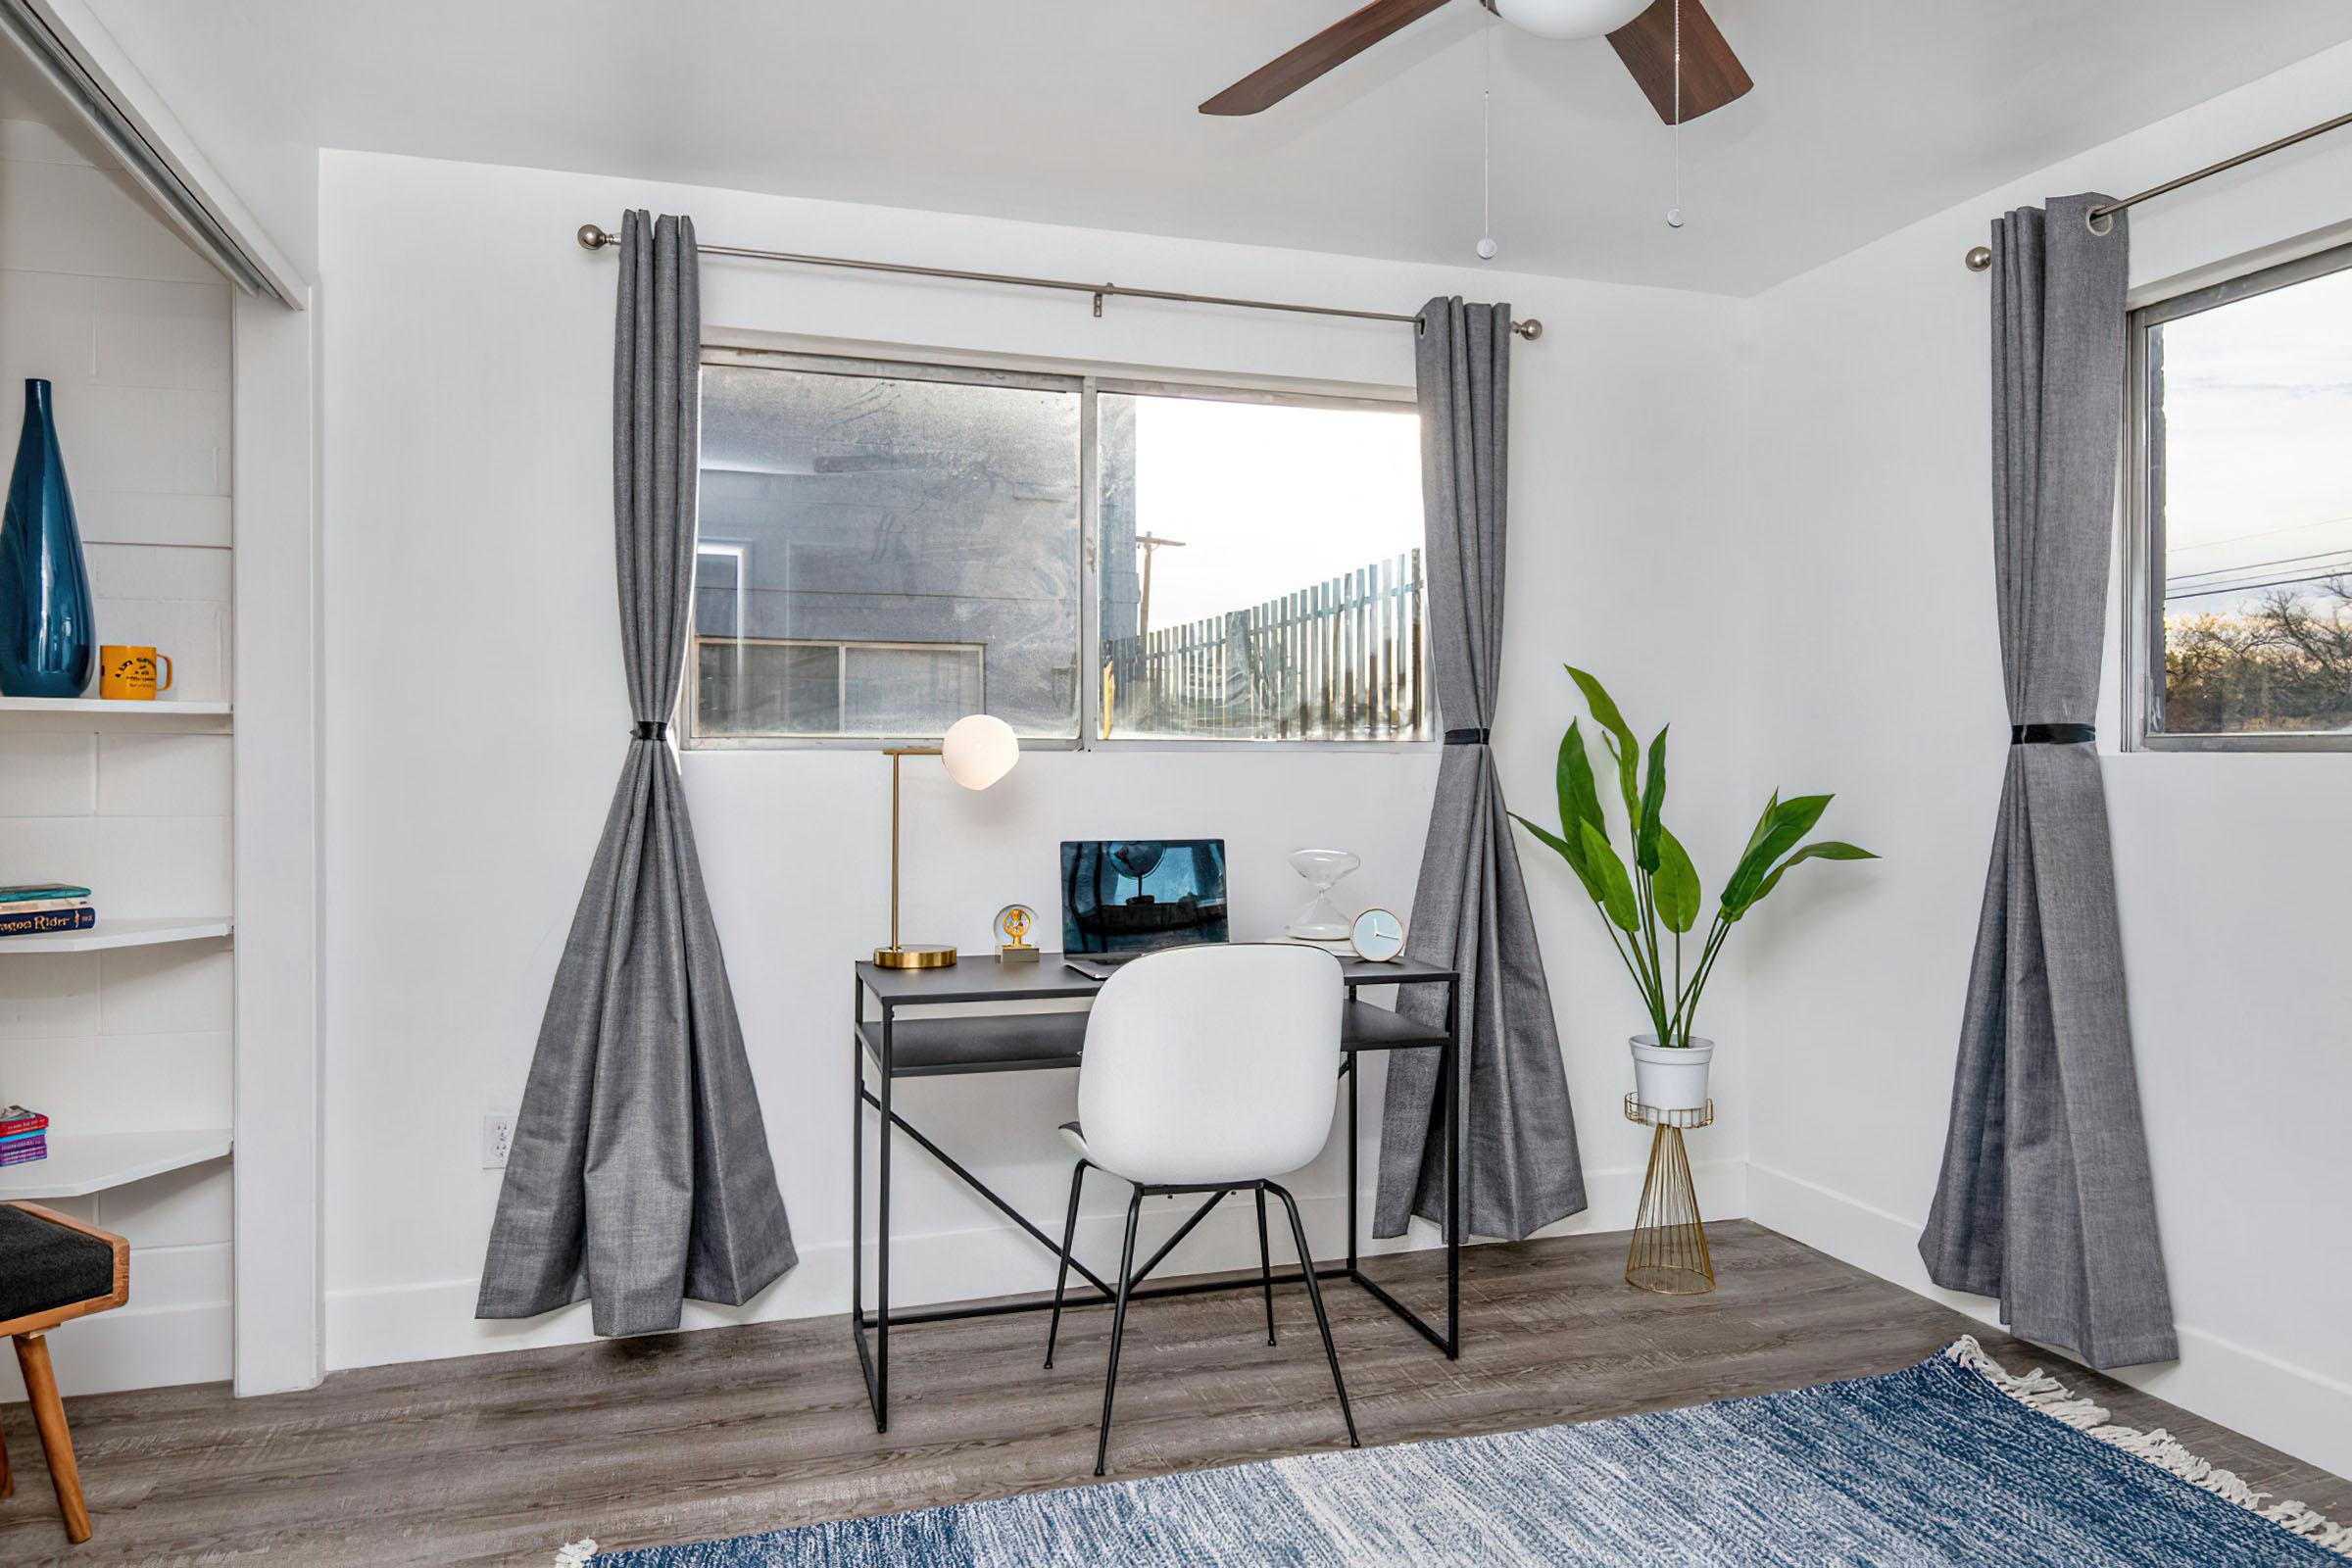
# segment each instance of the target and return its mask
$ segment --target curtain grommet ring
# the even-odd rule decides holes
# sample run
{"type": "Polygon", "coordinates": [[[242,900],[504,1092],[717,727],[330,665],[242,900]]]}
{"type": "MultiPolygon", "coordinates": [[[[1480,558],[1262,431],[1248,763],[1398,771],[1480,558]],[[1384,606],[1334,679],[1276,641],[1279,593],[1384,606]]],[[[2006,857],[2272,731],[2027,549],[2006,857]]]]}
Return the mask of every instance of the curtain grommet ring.
{"type": "Polygon", "coordinates": [[[2087,230],[2094,236],[2104,237],[2114,231],[2114,213],[2120,209],[2093,206],[2085,211],[2084,222],[2087,230]],[[2108,220],[2105,227],[2099,226],[2099,220],[2103,217],[2108,220]]]}

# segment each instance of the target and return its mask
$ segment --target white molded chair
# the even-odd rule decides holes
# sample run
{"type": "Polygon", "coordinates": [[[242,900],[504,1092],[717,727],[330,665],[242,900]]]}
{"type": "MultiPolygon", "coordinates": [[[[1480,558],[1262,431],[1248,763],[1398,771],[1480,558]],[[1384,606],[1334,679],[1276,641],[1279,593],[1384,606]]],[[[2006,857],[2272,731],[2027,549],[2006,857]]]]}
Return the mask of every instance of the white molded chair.
{"type": "Polygon", "coordinates": [[[1116,1374],[1130,1292],[1142,1272],[1133,1266],[1141,1200],[1147,1196],[1185,1193],[1223,1195],[1246,1188],[1255,1192],[1269,1342],[1275,1342],[1265,1197],[1270,1190],[1284,1203],[1352,1446],[1359,1445],[1303,1227],[1293,1196],[1273,1180],[1310,1163],[1329,1138],[1340,1068],[1343,987],[1336,957],[1316,948],[1266,944],[1200,946],[1152,955],[1120,968],[1097,995],[1087,1028],[1079,1084],[1080,1120],[1061,1129],[1077,1151],[1045,1365],[1052,1368],[1084,1173],[1090,1165],[1131,1183],[1095,1474],[1104,1474],[1116,1374]]]}

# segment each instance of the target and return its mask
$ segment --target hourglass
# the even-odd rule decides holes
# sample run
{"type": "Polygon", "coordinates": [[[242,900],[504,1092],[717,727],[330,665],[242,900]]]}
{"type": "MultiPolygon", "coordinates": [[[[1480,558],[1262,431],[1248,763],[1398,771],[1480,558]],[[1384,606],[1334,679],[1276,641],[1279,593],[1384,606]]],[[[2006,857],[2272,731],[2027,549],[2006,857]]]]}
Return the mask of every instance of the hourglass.
{"type": "Polygon", "coordinates": [[[1351,921],[1331,902],[1331,890],[1346,876],[1360,866],[1360,858],[1352,853],[1335,850],[1301,849],[1289,855],[1289,864],[1309,883],[1315,894],[1313,901],[1287,924],[1287,934],[1296,939],[1321,942],[1348,940],[1351,921]]]}

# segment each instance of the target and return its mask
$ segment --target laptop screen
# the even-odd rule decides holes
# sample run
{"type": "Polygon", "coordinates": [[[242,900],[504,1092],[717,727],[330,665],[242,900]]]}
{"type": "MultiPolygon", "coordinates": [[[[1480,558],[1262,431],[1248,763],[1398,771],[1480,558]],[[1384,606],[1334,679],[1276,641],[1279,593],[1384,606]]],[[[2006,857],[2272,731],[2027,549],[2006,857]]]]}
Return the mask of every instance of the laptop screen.
{"type": "Polygon", "coordinates": [[[1152,840],[1145,841],[1064,841],[1061,846],[1063,947],[1067,954],[1136,954],[1166,947],[1229,941],[1224,844],[1221,840],[1152,840]]]}

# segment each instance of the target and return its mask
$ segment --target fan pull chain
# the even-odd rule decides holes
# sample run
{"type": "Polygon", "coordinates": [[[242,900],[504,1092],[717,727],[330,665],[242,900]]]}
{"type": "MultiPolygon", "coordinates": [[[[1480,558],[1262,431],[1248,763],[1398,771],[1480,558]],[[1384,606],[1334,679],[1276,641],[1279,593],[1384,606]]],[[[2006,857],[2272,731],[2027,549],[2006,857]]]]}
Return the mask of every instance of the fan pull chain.
{"type": "Polygon", "coordinates": [[[1680,201],[1680,136],[1682,121],[1682,76],[1683,55],[1681,16],[1681,0],[1674,0],[1672,23],[1673,88],[1671,204],[1666,215],[1666,223],[1677,230],[1684,225],[1684,216],[1680,201]]]}
{"type": "Polygon", "coordinates": [[[1491,26],[1486,33],[1484,53],[1485,83],[1482,89],[1482,187],[1483,195],[1482,235],[1475,248],[1480,259],[1492,262],[1498,254],[1498,244],[1493,236],[1492,203],[1492,90],[1494,52],[1494,30],[1491,26]]]}

